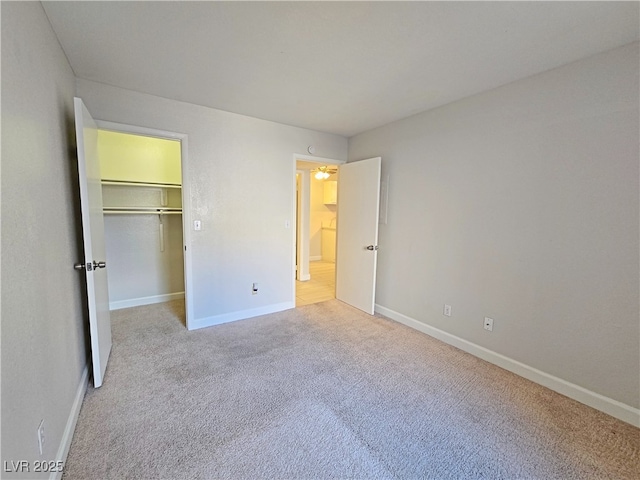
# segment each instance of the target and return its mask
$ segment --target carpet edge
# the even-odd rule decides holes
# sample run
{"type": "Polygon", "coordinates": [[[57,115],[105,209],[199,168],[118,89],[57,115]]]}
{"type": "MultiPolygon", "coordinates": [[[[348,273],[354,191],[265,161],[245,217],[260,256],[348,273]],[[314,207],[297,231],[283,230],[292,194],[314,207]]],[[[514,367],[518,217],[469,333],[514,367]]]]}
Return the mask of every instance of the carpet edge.
{"type": "Polygon", "coordinates": [[[295,308],[295,302],[281,302],[283,303],[272,304],[250,309],[195,319],[188,322],[188,330],[194,330],[203,328],[255,317],[278,312],[290,309],[295,308]]]}
{"type": "Polygon", "coordinates": [[[640,410],[552,375],[466,340],[383,306],[376,303],[375,312],[380,314],[462,350],[495,365],[552,390],[632,425],[640,428],[640,410]]]}

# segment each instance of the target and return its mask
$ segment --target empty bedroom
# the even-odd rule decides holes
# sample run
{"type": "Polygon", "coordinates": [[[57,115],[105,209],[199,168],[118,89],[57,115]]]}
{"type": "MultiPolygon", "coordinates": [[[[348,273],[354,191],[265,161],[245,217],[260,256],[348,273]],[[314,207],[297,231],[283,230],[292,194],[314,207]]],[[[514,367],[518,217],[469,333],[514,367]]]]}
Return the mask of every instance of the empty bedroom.
{"type": "Polygon", "coordinates": [[[1,450],[3,479],[333,479],[637,479],[640,468],[640,2],[113,2],[1,1],[2,256],[1,269],[1,450]]]}

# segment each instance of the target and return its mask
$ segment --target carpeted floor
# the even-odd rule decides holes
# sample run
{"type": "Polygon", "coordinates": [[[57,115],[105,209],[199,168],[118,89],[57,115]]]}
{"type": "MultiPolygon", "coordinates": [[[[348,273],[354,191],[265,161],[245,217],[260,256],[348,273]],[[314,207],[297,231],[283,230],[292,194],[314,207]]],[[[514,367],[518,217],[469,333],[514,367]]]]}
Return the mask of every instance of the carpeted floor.
{"type": "Polygon", "coordinates": [[[371,317],[335,300],[192,332],[185,330],[181,301],[111,312],[114,343],[104,385],[98,390],[88,387],[66,465],[64,479],[327,479],[331,478],[466,479],[571,479],[638,478],[640,467],[640,430],[383,317],[371,317]]]}

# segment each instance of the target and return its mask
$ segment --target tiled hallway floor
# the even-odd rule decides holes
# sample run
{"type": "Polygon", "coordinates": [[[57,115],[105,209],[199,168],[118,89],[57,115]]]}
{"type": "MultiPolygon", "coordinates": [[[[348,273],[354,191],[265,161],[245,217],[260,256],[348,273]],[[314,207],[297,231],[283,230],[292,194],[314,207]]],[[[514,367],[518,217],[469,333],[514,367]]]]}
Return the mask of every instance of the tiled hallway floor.
{"type": "Polygon", "coordinates": [[[304,282],[296,280],[296,306],[306,305],[321,302],[335,298],[335,263],[320,261],[314,261],[309,263],[309,267],[311,279],[304,282]]]}

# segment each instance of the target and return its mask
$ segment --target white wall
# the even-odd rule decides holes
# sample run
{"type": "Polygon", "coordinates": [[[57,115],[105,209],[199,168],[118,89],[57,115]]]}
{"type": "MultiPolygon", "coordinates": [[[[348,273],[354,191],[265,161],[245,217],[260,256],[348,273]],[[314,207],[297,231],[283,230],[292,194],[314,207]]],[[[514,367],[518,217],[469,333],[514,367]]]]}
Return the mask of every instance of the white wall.
{"type": "MultiPolygon", "coordinates": [[[[2,56],[2,293],[2,343],[1,348],[2,380],[2,462],[7,462],[30,461],[32,469],[34,460],[59,460],[64,453],[64,440],[70,440],[75,422],[74,408],[86,388],[85,370],[86,362],[83,274],[73,269],[73,264],[82,259],[78,218],[77,168],[72,154],[75,136],[73,114],[74,77],[39,2],[1,2],[2,56]],[[36,432],[41,419],[45,419],[45,442],[43,456],[39,455],[36,432]]],[[[3,472],[2,478],[45,478],[50,475],[32,472],[24,475],[3,472]]]]}
{"type": "Polygon", "coordinates": [[[318,156],[345,160],[347,153],[347,140],[342,137],[289,126],[116,88],[93,82],[77,79],[77,90],[94,118],[104,120],[188,134],[188,156],[186,166],[191,198],[183,207],[187,212],[186,219],[202,221],[202,231],[191,231],[191,250],[193,270],[194,325],[199,326],[294,306],[294,272],[293,228],[285,228],[285,220],[294,225],[294,205],[293,154],[306,152],[309,145],[314,145],[318,156]],[[259,282],[259,295],[251,295],[252,282],[259,282]]]}
{"type": "Polygon", "coordinates": [[[382,155],[384,174],[389,174],[388,225],[380,225],[377,304],[631,407],[640,407],[639,254],[639,54],[637,42],[356,136],[349,140],[349,161],[382,155]],[[492,334],[482,329],[484,315],[496,319],[492,334]],[[452,318],[441,315],[445,302],[453,306],[452,318]]]}

